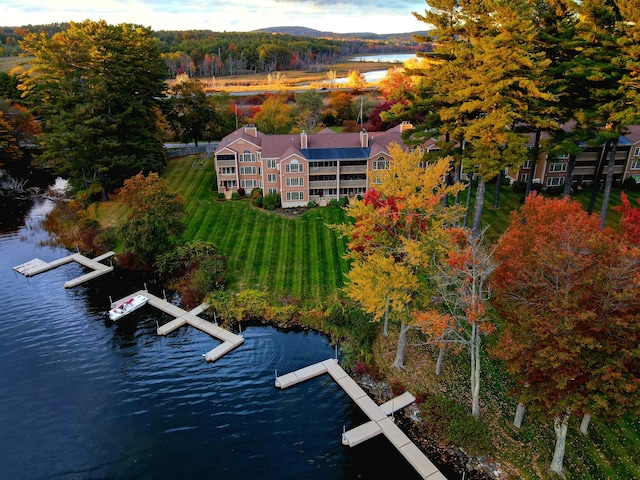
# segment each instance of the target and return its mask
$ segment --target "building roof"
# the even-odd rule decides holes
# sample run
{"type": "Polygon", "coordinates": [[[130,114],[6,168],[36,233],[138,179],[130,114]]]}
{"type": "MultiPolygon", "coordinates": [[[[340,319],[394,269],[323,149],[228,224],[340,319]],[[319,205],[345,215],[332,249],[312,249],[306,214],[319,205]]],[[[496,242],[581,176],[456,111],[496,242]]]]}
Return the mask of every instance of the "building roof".
{"type": "Polygon", "coordinates": [[[289,134],[267,135],[258,131],[256,136],[246,132],[254,127],[243,127],[224,137],[219,144],[218,151],[230,146],[235,142],[240,139],[256,144],[261,148],[261,158],[281,158],[291,154],[296,153],[310,160],[327,159],[367,159],[384,152],[388,152],[388,146],[392,141],[402,145],[401,128],[397,126],[385,132],[359,132],[339,133],[327,128],[315,134],[289,134]],[[367,147],[362,147],[362,134],[367,136],[367,147]],[[302,148],[302,135],[306,135],[306,148],[302,148]]]}

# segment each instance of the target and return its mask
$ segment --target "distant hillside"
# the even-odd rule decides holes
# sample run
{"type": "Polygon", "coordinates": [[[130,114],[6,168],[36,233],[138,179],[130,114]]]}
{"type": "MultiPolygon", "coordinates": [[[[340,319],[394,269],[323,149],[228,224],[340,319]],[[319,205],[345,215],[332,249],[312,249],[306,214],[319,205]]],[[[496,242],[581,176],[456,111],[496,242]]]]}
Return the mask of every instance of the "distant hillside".
{"type": "Polygon", "coordinates": [[[353,39],[376,40],[388,40],[393,39],[413,42],[413,34],[426,35],[428,31],[409,32],[403,33],[379,34],[371,32],[338,33],[326,31],[322,31],[300,26],[280,26],[261,29],[254,31],[261,32],[283,34],[309,37],[314,38],[328,38],[344,40],[353,39]]]}

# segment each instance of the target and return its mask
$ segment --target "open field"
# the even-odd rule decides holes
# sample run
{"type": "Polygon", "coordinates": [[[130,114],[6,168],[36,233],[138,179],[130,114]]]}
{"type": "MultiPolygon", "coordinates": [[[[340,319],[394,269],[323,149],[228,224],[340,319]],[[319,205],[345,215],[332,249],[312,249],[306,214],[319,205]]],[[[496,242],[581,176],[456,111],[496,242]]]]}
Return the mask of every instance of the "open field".
{"type": "Polygon", "coordinates": [[[0,71],[7,73],[9,73],[12,69],[16,67],[21,66],[26,69],[30,68],[29,67],[29,62],[31,58],[27,57],[26,58],[14,56],[8,57],[0,57],[0,71]]]}

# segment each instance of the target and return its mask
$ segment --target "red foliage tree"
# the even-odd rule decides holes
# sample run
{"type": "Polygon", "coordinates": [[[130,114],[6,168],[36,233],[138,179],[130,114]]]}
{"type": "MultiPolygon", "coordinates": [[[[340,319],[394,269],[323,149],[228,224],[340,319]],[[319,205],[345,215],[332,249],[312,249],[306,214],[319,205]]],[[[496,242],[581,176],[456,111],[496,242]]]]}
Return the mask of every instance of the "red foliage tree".
{"type": "MultiPolygon", "coordinates": [[[[624,192],[621,193],[621,199],[622,205],[613,208],[621,213],[621,218],[620,225],[624,236],[629,242],[636,245],[640,245],[640,208],[636,207],[632,207],[630,202],[624,192]]],[[[640,199],[638,199],[638,203],[640,204],[640,199]]]]}
{"type": "Polygon", "coordinates": [[[610,229],[600,230],[598,218],[586,214],[578,203],[566,199],[554,200],[535,195],[528,198],[520,213],[513,212],[510,227],[499,243],[496,254],[502,261],[493,278],[494,305],[505,321],[493,354],[504,360],[505,367],[517,383],[517,395],[530,410],[544,417],[554,419],[557,441],[551,470],[561,472],[569,413],[615,417],[627,411],[640,409],[640,250],[610,229]]]}

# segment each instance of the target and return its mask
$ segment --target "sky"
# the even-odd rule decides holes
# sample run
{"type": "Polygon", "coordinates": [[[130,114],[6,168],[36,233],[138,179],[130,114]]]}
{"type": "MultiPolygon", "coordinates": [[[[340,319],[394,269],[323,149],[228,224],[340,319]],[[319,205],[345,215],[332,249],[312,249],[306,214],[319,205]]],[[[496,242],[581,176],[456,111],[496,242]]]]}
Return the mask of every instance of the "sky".
{"type": "Polygon", "coordinates": [[[288,26],[299,26],[337,33],[362,32],[387,33],[402,33],[425,30],[427,26],[413,17],[412,12],[424,13],[427,4],[423,0],[112,0],[12,0],[3,5],[1,26],[35,25],[87,20],[106,20],[109,24],[130,23],[139,24],[157,30],[177,30],[248,31],[262,28],[288,26]]]}

